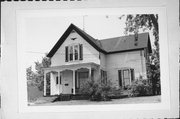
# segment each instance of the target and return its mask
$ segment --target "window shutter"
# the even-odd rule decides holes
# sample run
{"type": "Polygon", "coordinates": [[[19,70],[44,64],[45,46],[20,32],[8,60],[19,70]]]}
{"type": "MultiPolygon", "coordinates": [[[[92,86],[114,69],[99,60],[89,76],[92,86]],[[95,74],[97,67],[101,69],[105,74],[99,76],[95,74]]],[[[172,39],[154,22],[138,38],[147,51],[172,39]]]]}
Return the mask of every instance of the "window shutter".
{"type": "Polygon", "coordinates": [[[65,49],[65,62],[68,62],[68,46],[66,46],[65,49]]]}
{"type": "Polygon", "coordinates": [[[56,84],[58,84],[58,77],[56,77],[56,84]]]}
{"type": "Polygon", "coordinates": [[[61,83],[61,75],[60,77],[60,85],[61,83]]]}
{"type": "Polygon", "coordinates": [[[121,75],[122,77],[121,72],[121,70],[118,71],[119,75],[119,86],[122,86],[122,80],[121,75]]]}
{"type": "Polygon", "coordinates": [[[79,60],[83,60],[83,45],[81,43],[79,46],[79,60]]]}
{"type": "Polygon", "coordinates": [[[131,81],[135,80],[134,79],[134,69],[130,69],[131,71],[131,81]]]}

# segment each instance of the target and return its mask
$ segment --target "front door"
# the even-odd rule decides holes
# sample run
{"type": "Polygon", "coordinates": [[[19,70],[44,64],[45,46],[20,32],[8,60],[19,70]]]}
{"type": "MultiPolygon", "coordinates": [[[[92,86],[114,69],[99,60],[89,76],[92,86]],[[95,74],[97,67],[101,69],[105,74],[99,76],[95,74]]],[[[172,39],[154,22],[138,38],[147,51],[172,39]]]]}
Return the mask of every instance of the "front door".
{"type": "Polygon", "coordinates": [[[62,74],[62,81],[61,79],[62,83],[62,93],[65,94],[72,94],[72,87],[73,89],[72,85],[73,81],[73,76],[72,71],[64,71],[62,74]]]}

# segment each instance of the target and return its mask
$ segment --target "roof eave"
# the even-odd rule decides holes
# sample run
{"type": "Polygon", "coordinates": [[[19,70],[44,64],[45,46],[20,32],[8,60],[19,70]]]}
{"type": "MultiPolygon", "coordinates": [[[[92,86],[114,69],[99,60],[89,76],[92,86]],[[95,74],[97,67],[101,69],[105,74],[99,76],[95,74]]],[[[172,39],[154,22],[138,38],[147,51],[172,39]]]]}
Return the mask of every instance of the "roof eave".
{"type": "Polygon", "coordinates": [[[51,58],[62,44],[68,36],[72,30],[74,30],[81,36],[90,44],[98,51],[101,52],[105,54],[108,53],[103,49],[102,49],[99,47],[86,36],[77,28],[76,27],[75,25],[71,24],[61,37],[54,46],[51,50],[47,55],[47,57],[51,58]]]}
{"type": "Polygon", "coordinates": [[[116,51],[112,51],[106,53],[108,54],[112,54],[117,53],[128,52],[133,51],[144,50],[144,47],[141,48],[133,49],[122,50],[116,51]]]}

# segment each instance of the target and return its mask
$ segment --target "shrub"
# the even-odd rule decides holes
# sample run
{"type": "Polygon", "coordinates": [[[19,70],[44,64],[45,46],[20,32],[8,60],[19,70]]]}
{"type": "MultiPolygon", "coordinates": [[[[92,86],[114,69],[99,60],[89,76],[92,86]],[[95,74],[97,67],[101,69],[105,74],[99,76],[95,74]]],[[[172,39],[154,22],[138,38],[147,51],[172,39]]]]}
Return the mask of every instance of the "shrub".
{"type": "Polygon", "coordinates": [[[150,83],[147,82],[149,81],[142,79],[138,80],[137,80],[133,82],[132,81],[132,85],[128,86],[129,96],[132,96],[130,97],[135,96],[148,96],[152,95],[152,87],[150,83]]]}
{"type": "Polygon", "coordinates": [[[80,89],[80,93],[83,94],[85,94],[89,95],[89,99],[92,101],[108,101],[111,99],[108,97],[108,93],[112,90],[112,85],[110,81],[107,81],[107,83],[103,83],[102,84],[101,79],[96,80],[98,81],[92,80],[88,79],[90,80],[88,80],[84,83],[80,89]]]}
{"type": "Polygon", "coordinates": [[[125,95],[123,95],[123,90],[122,89],[118,89],[114,88],[108,93],[108,97],[111,99],[118,99],[128,97],[125,95]]]}

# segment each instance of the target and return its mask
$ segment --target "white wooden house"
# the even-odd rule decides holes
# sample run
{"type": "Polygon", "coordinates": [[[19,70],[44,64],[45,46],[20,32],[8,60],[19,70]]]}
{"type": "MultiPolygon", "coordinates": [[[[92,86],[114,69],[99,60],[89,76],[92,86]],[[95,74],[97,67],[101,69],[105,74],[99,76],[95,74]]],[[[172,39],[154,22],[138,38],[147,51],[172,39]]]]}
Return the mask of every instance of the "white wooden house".
{"type": "Polygon", "coordinates": [[[48,54],[47,57],[51,58],[51,66],[44,69],[44,96],[46,96],[46,87],[47,83],[46,79],[47,73],[50,73],[50,95],[69,94],[77,94],[79,90],[85,81],[89,78],[96,80],[100,77],[103,79],[103,82],[107,82],[107,80],[111,80],[113,86],[119,88],[123,88],[131,84],[132,81],[137,79],[141,76],[146,79],[147,77],[147,68],[146,64],[149,60],[149,54],[152,52],[151,47],[150,38],[148,33],[143,33],[135,35],[125,36],[106,39],[100,40],[95,39],[79,28],[75,25],[71,24],[64,33],[51,50],[48,54]]]}

